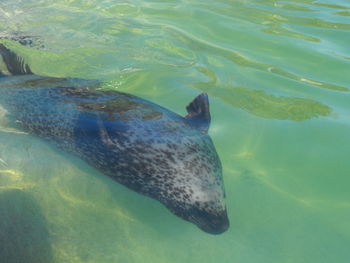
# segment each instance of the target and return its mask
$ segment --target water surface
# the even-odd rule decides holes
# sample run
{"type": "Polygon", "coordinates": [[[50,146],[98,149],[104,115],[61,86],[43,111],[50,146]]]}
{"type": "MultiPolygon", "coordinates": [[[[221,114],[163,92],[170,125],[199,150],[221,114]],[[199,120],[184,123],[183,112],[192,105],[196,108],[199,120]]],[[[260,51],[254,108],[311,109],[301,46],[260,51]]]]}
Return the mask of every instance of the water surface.
{"type": "Polygon", "coordinates": [[[16,257],[37,251],[42,257],[35,259],[24,255],[30,262],[64,262],[81,263],[127,262],[136,263],[231,262],[235,263],[286,262],[311,263],[348,262],[350,239],[350,161],[350,70],[350,4],[347,0],[241,1],[236,0],[198,1],[190,0],[146,1],[21,0],[0,2],[0,29],[2,33],[18,31],[38,37],[32,48],[6,42],[11,48],[23,56],[36,74],[61,77],[74,77],[104,80],[105,88],[128,92],[150,100],[183,115],[187,104],[200,92],[207,92],[210,97],[212,117],[211,135],[223,163],[229,216],[231,220],[231,230],[219,236],[209,235],[171,214],[159,203],[130,191],[94,170],[80,160],[58,150],[40,139],[10,128],[4,120],[0,121],[0,210],[6,213],[0,227],[12,232],[19,239],[10,238],[12,248],[17,248],[19,253],[8,250],[5,262],[16,262],[16,257]],[[36,222],[28,233],[23,230],[26,226],[25,222],[36,222]],[[18,226],[7,227],[17,217],[18,226]]]}

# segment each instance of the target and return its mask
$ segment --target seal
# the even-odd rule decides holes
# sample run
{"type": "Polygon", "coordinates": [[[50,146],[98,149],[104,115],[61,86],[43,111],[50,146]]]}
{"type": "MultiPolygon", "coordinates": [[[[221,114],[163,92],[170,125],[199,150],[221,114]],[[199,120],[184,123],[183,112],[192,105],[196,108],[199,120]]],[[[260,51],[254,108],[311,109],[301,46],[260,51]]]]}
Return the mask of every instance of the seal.
{"type": "Polygon", "coordinates": [[[211,120],[207,93],[200,94],[187,107],[188,116],[183,117],[165,108],[144,99],[122,92],[100,90],[100,81],[69,78],[58,78],[35,75],[27,64],[18,56],[4,45],[0,43],[0,53],[7,68],[8,75],[2,74],[0,80],[0,103],[7,113],[7,117],[26,131],[49,141],[61,149],[82,159],[101,172],[123,185],[139,193],[157,200],[163,204],[174,214],[196,225],[204,231],[213,234],[223,233],[230,227],[225,204],[225,196],[221,163],[212,141],[207,133],[211,120]]]}

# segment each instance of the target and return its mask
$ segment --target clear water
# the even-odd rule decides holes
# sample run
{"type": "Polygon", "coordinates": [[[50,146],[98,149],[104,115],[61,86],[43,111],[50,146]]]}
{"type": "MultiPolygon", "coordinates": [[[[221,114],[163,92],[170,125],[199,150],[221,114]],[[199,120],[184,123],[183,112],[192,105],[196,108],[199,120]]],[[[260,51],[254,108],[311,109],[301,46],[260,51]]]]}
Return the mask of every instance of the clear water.
{"type": "Polygon", "coordinates": [[[80,160],[57,150],[42,140],[9,128],[2,122],[0,136],[0,207],[4,213],[0,215],[0,244],[6,253],[0,256],[0,262],[95,263],[114,262],[133,263],[182,262],[293,263],[350,262],[350,161],[350,3],[346,0],[243,1],[235,0],[202,1],[186,0],[151,1],[133,0],[126,1],[74,0],[20,0],[16,1],[0,1],[0,30],[21,31],[39,37],[45,48],[38,50],[11,43],[13,49],[24,57],[39,75],[104,79],[106,87],[132,93],[184,114],[187,103],[200,92],[207,91],[211,100],[212,124],[210,132],[222,160],[231,228],[228,232],[218,236],[209,235],[169,213],[161,204],[130,191],[97,172],[80,160]]]}

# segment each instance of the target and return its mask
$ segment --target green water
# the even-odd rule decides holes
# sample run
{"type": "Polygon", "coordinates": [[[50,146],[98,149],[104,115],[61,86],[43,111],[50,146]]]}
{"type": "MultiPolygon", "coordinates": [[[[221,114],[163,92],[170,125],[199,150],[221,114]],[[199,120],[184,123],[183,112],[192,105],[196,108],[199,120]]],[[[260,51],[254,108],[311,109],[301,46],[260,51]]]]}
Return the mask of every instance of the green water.
{"type": "Polygon", "coordinates": [[[347,0],[241,1],[236,0],[202,1],[187,0],[145,1],[22,0],[18,1],[0,1],[0,30],[21,31],[39,37],[45,48],[35,49],[10,43],[11,47],[25,58],[37,74],[53,76],[104,79],[106,88],[129,92],[155,102],[184,116],[187,103],[203,90],[210,95],[212,119],[210,133],[222,160],[231,228],[223,235],[213,236],[202,232],[195,226],[172,215],[161,204],[130,191],[97,172],[81,161],[59,151],[42,140],[12,129],[2,122],[0,136],[0,212],[0,263],[22,262],[35,263],[120,263],[204,263],[305,263],[344,263],[350,261],[350,91],[350,4],[347,0]]]}

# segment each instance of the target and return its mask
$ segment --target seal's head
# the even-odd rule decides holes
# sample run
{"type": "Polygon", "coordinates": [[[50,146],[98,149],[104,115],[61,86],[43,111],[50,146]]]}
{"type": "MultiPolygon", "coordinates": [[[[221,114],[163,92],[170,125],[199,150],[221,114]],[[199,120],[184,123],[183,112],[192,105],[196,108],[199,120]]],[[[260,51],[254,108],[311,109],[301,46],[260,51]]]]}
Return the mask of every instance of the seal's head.
{"type": "MultiPolygon", "coordinates": [[[[229,226],[229,222],[224,201],[225,196],[222,175],[221,163],[211,139],[207,133],[210,123],[210,118],[208,98],[206,94],[201,94],[192,101],[187,107],[188,115],[184,118],[157,105],[129,96],[115,99],[117,105],[124,109],[116,119],[123,121],[111,122],[105,122],[105,127],[100,131],[104,152],[106,148],[110,148],[110,158],[103,158],[104,172],[112,176],[122,184],[140,193],[160,201],[174,214],[196,225],[204,231],[213,234],[219,234],[227,230],[229,226]],[[106,159],[112,160],[105,166],[106,159]],[[121,103],[123,99],[126,103],[121,103]]],[[[106,111],[120,112],[115,105],[107,105],[102,109],[106,111]]]]}
{"type": "Polygon", "coordinates": [[[193,223],[206,232],[213,234],[220,234],[226,231],[229,227],[229,221],[224,200],[225,193],[222,175],[222,169],[220,159],[210,138],[207,134],[210,124],[211,117],[210,116],[208,96],[203,93],[194,99],[187,107],[188,114],[186,117],[194,128],[200,131],[200,134],[189,139],[191,143],[186,142],[182,145],[188,151],[186,166],[187,170],[185,170],[188,174],[186,177],[190,183],[181,189],[188,194],[183,195],[186,199],[168,206],[171,211],[184,219],[193,223]]]}
{"type": "Polygon", "coordinates": [[[196,225],[205,232],[212,234],[220,234],[226,231],[230,227],[224,200],[225,196],[220,161],[210,138],[206,134],[197,138],[193,137],[183,139],[181,143],[177,145],[178,159],[177,165],[175,166],[176,176],[169,180],[164,192],[158,197],[167,207],[171,212],[184,219],[196,225]],[[181,159],[181,155],[186,158],[181,159]]]}
{"type": "Polygon", "coordinates": [[[210,123],[210,119],[208,99],[206,94],[201,94],[187,106],[188,114],[185,119],[181,117],[169,115],[151,124],[144,123],[142,128],[137,133],[137,139],[128,147],[129,151],[126,155],[132,154],[134,165],[127,168],[135,171],[128,171],[128,174],[140,174],[130,185],[130,177],[128,177],[129,187],[137,191],[160,201],[174,214],[196,225],[204,231],[213,234],[219,234],[224,232],[230,227],[224,200],[225,196],[222,175],[221,163],[211,139],[207,133],[210,123]]]}

